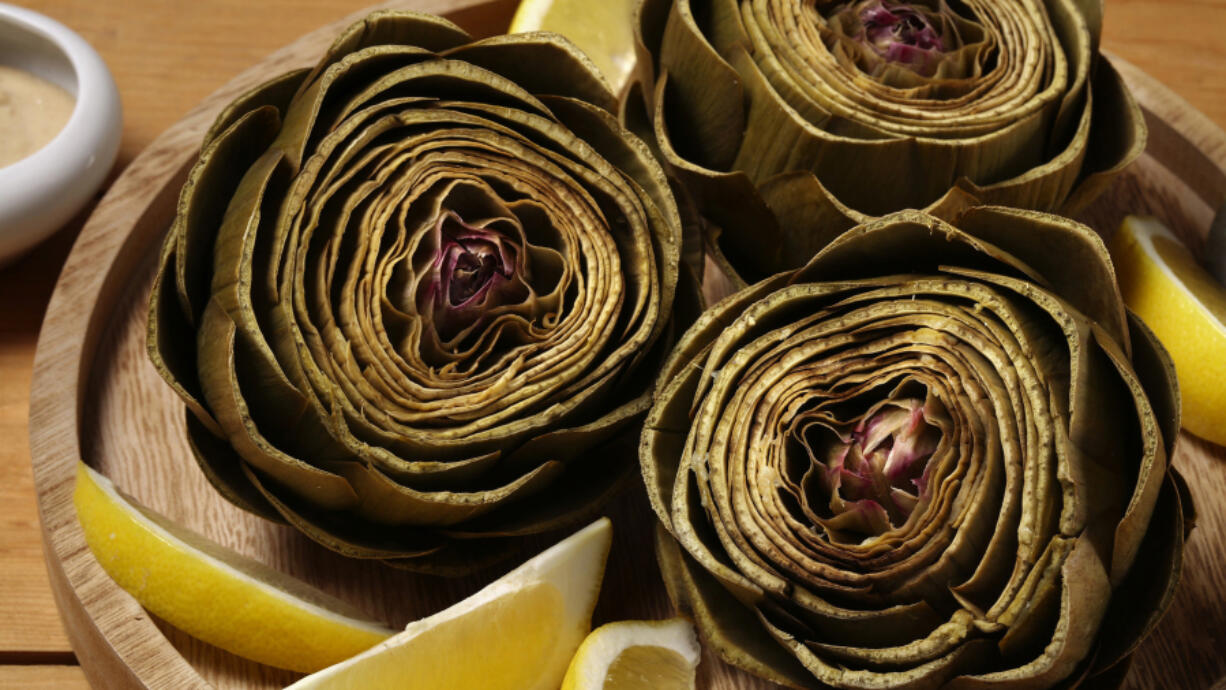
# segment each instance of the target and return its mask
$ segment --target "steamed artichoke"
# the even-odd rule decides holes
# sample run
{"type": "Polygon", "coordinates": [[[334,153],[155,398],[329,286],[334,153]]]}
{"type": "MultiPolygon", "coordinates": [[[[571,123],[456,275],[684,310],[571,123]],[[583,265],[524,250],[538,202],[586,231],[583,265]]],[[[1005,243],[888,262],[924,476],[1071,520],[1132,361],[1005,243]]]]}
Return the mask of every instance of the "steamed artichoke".
{"type": "Polygon", "coordinates": [[[557,35],[527,34],[476,41],[448,21],[424,15],[379,12],[347,29],[314,67],[277,78],[237,99],[214,122],[183,190],[152,295],[148,343],[153,364],[187,404],[190,442],[207,477],[233,502],[268,517],[287,520],[312,538],[339,552],[437,572],[456,572],[505,556],[512,537],[562,526],[593,512],[634,466],[632,452],[608,452],[620,436],[633,444],[655,372],[672,342],[672,309],[679,276],[680,220],[664,174],[644,144],[616,123],[615,100],[586,57],[557,35]]]}
{"type": "Polygon", "coordinates": [[[639,73],[624,115],[631,127],[653,141],[708,223],[705,239],[726,271],[750,281],[800,265],[844,229],[887,213],[913,207],[949,219],[968,205],[991,204],[1075,214],[1144,148],[1146,130],[1140,111],[1116,71],[1098,52],[1102,0],[853,0],[645,0],[638,15],[639,73]]]}
{"type": "Polygon", "coordinates": [[[1163,614],[1178,577],[1185,534],[1186,487],[1168,462],[1178,428],[1178,399],[1171,362],[1143,324],[1125,313],[1104,247],[1095,233],[1063,217],[981,206],[964,211],[955,226],[917,211],[905,211],[853,228],[799,269],[775,275],[714,305],[683,337],[660,375],[657,399],[646,421],[639,454],[649,494],[663,527],[657,545],[663,573],[676,604],[695,617],[707,641],[730,663],[793,687],[884,688],[1069,687],[1095,674],[1104,685],[1123,676],[1126,656],[1163,614]]]}

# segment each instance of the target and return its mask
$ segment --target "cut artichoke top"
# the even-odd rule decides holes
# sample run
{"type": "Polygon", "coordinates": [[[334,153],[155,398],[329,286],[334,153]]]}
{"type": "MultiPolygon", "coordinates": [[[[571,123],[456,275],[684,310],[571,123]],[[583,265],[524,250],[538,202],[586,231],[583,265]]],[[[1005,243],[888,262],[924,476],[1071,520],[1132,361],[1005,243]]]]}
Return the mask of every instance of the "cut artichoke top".
{"type": "Polygon", "coordinates": [[[325,545],[351,555],[395,559],[404,564],[447,573],[505,554],[508,536],[536,532],[580,520],[625,476],[629,464],[611,454],[586,452],[615,438],[643,414],[655,365],[667,350],[679,273],[680,221],[666,178],[646,147],[611,116],[615,99],[586,58],[556,34],[528,34],[475,41],[444,19],[407,13],[379,12],[346,30],[313,69],[286,74],[242,96],[217,118],[184,187],[152,295],[148,342],[153,363],[188,405],[191,442],[205,473],[230,499],[251,510],[288,520],[325,545]]]}
{"type": "Polygon", "coordinates": [[[1164,613],[1179,574],[1187,497],[1168,460],[1178,428],[1178,399],[1169,358],[1140,322],[1126,317],[1105,248],[1091,230],[1060,217],[1002,208],[975,207],[951,224],[908,210],[850,230],[801,268],[755,284],[715,305],[683,336],[661,375],[639,450],[649,495],[664,528],[658,546],[662,570],[676,603],[695,618],[708,641],[731,663],[793,687],[902,688],[1068,687],[1093,674],[1106,684],[1128,665],[1118,665],[1164,613]]]}
{"type": "Polygon", "coordinates": [[[984,203],[1072,214],[1086,204],[1145,147],[1145,127],[1140,111],[1115,71],[1098,52],[1102,8],[1099,0],[942,0],[822,2],[789,0],[646,0],[639,12],[640,68],[624,115],[633,128],[652,140],[711,225],[709,240],[726,258],[722,262],[749,281],[798,265],[844,229],[886,213],[914,207],[948,219],[967,206],[984,203]]]}

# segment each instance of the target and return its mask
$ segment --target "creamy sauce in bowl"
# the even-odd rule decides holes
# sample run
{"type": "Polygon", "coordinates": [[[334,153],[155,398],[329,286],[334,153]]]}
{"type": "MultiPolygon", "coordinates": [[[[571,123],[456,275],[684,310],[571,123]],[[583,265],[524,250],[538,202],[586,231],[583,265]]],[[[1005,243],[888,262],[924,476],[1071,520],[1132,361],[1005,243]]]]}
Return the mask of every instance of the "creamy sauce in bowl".
{"type": "Polygon", "coordinates": [[[0,168],[13,164],[40,149],[48,143],[64,128],[75,106],[75,98],[62,88],[23,70],[0,65],[0,168]]]}

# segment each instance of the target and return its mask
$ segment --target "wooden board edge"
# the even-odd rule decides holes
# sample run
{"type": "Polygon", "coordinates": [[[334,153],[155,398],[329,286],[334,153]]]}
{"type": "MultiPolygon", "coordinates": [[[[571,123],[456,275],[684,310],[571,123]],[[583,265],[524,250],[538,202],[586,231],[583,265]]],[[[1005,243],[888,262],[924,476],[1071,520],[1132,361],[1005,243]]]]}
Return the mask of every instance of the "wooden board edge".
{"type": "Polygon", "coordinates": [[[1210,208],[1215,209],[1226,202],[1226,132],[1184,99],[1159,81],[1122,58],[1107,53],[1111,63],[1121,75],[1136,99],[1141,104],[1149,130],[1149,143],[1145,151],[1170,170],[1181,170],[1180,176],[1210,208]]]}

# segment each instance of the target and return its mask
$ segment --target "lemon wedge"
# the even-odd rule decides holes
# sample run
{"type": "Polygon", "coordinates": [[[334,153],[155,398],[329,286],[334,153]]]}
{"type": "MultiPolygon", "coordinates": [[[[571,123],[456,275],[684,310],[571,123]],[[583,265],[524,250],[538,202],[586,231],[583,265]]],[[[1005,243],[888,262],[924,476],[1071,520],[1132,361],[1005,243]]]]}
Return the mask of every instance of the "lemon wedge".
{"type": "Polygon", "coordinates": [[[405,687],[456,690],[557,690],[569,663],[588,631],[611,543],[611,523],[604,517],[518,567],[470,597],[437,614],[411,623],[404,631],[360,655],[300,680],[290,689],[372,689],[405,687]]]}
{"type": "Polygon", "coordinates": [[[1182,424],[1190,432],[1220,445],[1226,445],[1226,348],[1226,291],[1196,261],[1188,249],[1159,221],[1153,218],[1128,216],[1110,245],[1124,301],[1154,332],[1170,354],[1175,364],[1181,394],[1182,424]]]}
{"type": "Polygon", "coordinates": [[[522,0],[512,20],[508,33],[518,33],[536,31],[550,31],[564,35],[592,59],[610,85],[615,94],[620,92],[635,64],[635,56],[633,24],[637,0],[522,0]]]}
{"type": "Polygon", "coordinates": [[[588,635],[573,658],[562,685],[562,690],[694,690],[696,669],[700,659],[700,648],[691,623],[679,618],[662,621],[620,621],[604,625],[588,635]]]}
{"type": "Polygon", "coordinates": [[[363,651],[394,634],[393,630],[366,620],[360,611],[279,571],[209,541],[128,500],[118,492],[111,481],[79,461],[73,500],[89,547],[105,571],[146,609],[192,636],[243,657],[281,668],[310,673],[363,651]]]}

